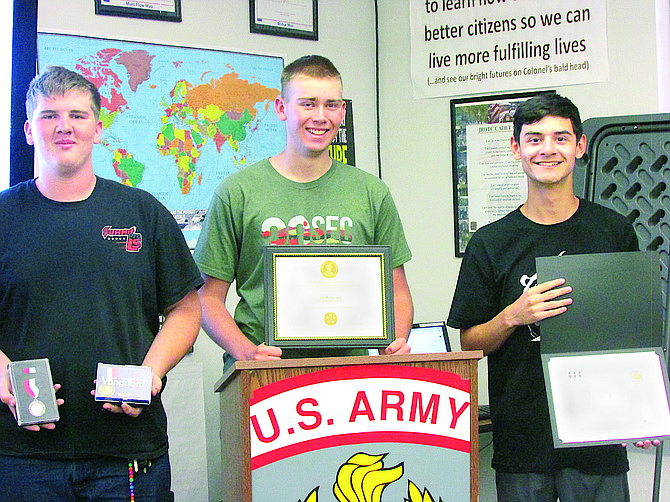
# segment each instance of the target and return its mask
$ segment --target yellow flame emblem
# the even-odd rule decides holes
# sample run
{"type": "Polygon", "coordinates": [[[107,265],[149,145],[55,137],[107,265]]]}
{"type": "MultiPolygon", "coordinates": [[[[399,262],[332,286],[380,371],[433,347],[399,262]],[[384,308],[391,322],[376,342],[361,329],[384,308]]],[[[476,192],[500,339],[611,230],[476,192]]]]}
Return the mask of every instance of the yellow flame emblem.
{"type": "MultiPolygon", "coordinates": [[[[412,481],[409,481],[408,486],[408,499],[405,499],[405,502],[434,502],[432,496],[428,490],[425,488],[422,494],[420,490],[412,481]]],[[[440,502],[443,500],[440,497],[440,502]]]]}
{"type": "MultiPolygon", "coordinates": [[[[313,490],[312,491],[305,500],[304,502],[318,502],[318,487],[313,490]]],[[[301,502],[300,500],[297,502],[301,502]]]]}
{"type": "Polygon", "coordinates": [[[387,454],[377,455],[371,455],[364,453],[357,453],[341,466],[337,474],[336,482],[333,487],[333,493],[339,502],[380,502],[382,493],[388,484],[398,480],[403,475],[404,469],[402,462],[393,468],[383,469],[383,459],[387,454]]]}
{"type": "MultiPolygon", "coordinates": [[[[339,502],[381,502],[382,493],[387,486],[401,478],[404,473],[404,462],[390,468],[384,469],[383,459],[387,454],[372,455],[360,452],[351,457],[339,468],[333,488],[333,493],[339,502]]],[[[425,487],[423,492],[409,479],[408,484],[408,495],[403,502],[435,502],[429,491],[425,487]]],[[[318,502],[318,493],[319,487],[317,487],[305,498],[304,502],[318,502]]],[[[441,497],[438,502],[442,502],[441,497]]]]}

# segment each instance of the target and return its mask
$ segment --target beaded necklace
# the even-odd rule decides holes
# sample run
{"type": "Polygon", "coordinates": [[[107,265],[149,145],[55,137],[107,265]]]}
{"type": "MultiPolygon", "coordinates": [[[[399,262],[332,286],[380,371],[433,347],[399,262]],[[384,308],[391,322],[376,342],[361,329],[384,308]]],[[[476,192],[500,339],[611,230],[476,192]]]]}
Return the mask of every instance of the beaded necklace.
{"type": "Polygon", "coordinates": [[[132,459],[128,461],[128,475],[130,495],[130,501],[135,502],[135,498],[134,485],[136,475],[140,469],[146,474],[148,468],[152,465],[152,460],[132,460],[132,459]]]}
{"type": "Polygon", "coordinates": [[[134,462],[130,459],[128,465],[128,470],[129,474],[128,474],[130,494],[130,500],[131,502],[135,502],[134,485],[134,475],[136,471],[134,467],[134,462]]]}

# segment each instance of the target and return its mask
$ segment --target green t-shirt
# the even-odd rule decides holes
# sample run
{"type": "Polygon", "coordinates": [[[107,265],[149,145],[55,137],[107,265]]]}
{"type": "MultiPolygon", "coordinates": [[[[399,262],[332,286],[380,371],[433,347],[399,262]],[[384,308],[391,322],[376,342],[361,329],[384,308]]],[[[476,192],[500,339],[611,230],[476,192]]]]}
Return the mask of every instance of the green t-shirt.
{"type": "MultiPolygon", "coordinates": [[[[264,342],[264,279],[263,248],[268,245],[390,245],[392,252],[392,268],[398,267],[410,260],[411,255],[397,210],[387,186],[378,178],[357,168],[335,161],[327,173],[317,180],[306,183],[294,182],[280,175],[266,159],[227,177],[215,190],[194,255],[202,273],[231,283],[235,281],[240,300],[235,311],[235,321],[245,335],[256,344],[264,342]]],[[[284,350],[284,357],[291,357],[290,351],[284,350]]],[[[308,356],[323,355],[311,351],[308,356]]],[[[300,352],[301,358],[308,355],[304,352],[300,352]]]]}

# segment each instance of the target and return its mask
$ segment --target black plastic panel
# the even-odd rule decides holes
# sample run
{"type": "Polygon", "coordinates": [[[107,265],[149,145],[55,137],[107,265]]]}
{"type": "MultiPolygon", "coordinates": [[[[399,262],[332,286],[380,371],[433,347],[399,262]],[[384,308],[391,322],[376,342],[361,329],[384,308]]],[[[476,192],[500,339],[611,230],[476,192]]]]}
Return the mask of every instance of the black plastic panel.
{"type": "Polygon", "coordinates": [[[575,191],[587,199],[613,209],[627,217],[636,230],[642,250],[657,251],[661,259],[663,287],[663,304],[667,305],[668,285],[668,272],[670,261],[670,114],[647,115],[595,118],[586,120],[583,125],[588,141],[587,153],[576,170],[575,177],[575,191]]]}

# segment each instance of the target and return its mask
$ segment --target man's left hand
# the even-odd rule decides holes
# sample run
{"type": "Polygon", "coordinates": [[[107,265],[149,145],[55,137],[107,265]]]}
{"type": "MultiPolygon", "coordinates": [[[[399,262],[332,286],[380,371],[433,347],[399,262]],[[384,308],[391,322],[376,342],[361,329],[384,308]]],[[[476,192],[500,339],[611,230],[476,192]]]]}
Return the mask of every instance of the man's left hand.
{"type": "Polygon", "coordinates": [[[643,449],[648,449],[652,446],[657,447],[661,444],[660,440],[650,440],[649,439],[642,441],[638,441],[634,443],[633,443],[635,447],[643,449]]]}
{"type": "MultiPolygon", "coordinates": [[[[143,409],[143,406],[137,406],[126,403],[116,404],[118,403],[106,403],[102,405],[104,409],[112,413],[121,414],[125,414],[134,418],[140,415],[143,409]]],[[[152,370],[152,396],[156,396],[160,391],[162,387],[162,381],[152,370]]],[[[92,394],[96,393],[92,390],[92,394]]]]}

